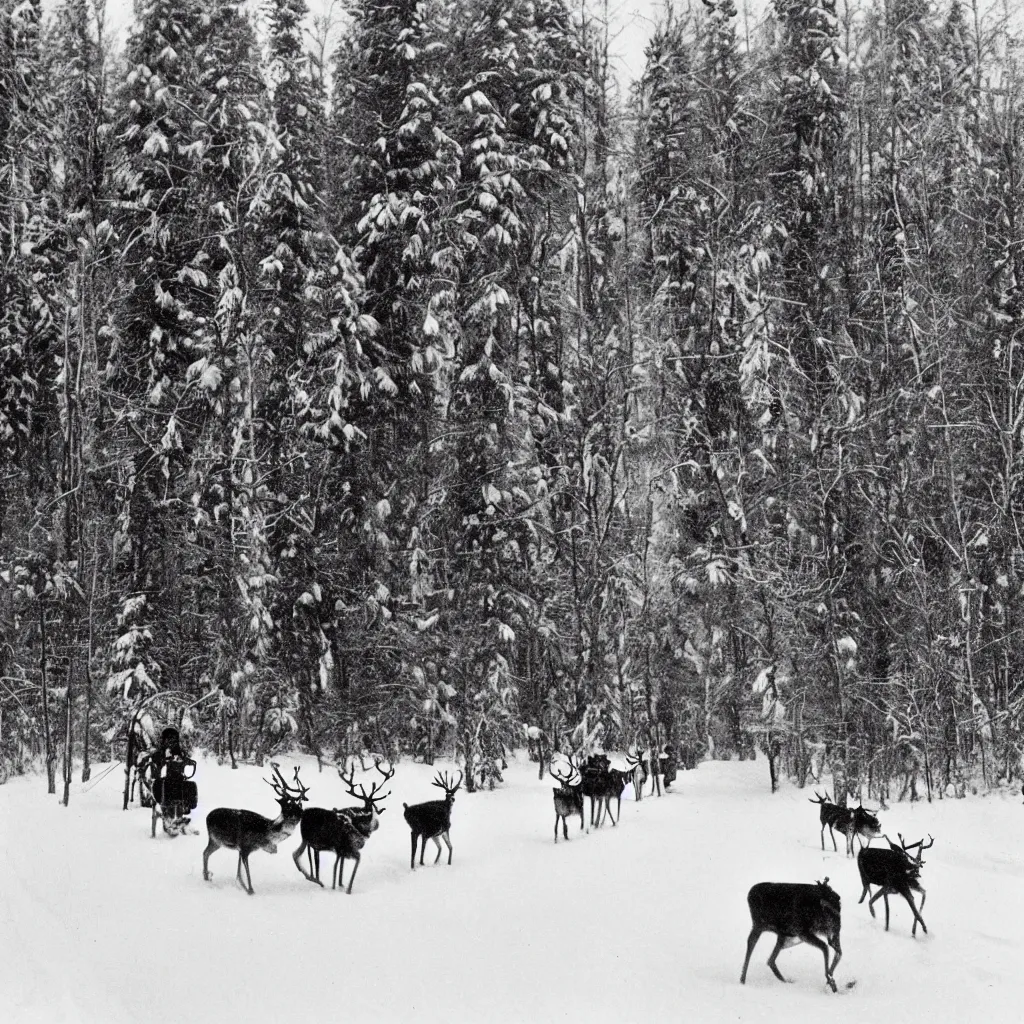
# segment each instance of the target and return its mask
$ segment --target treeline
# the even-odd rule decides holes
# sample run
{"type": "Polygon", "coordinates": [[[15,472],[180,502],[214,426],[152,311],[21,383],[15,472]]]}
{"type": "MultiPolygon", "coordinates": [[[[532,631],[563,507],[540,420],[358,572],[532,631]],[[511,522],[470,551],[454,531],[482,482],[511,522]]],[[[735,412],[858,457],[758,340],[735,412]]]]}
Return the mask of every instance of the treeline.
{"type": "Polygon", "coordinates": [[[291,744],[325,756],[363,746],[429,759],[456,751],[473,775],[538,726],[545,746],[682,746],[685,758],[765,750],[771,769],[804,780],[827,760],[852,793],[949,792],[1020,775],[1021,395],[1020,84],[1012,32],[968,4],[883,0],[837,11],[834,0],[779,0],[759,24],[740,23],[733,0],[667,13],[649,43],[643,77],[624,98],[609,66],[606,26],[559,0],[350,0],[340,25],[309,19],[305,0],[266,0],[256,19],[219,0],[144,2],[123,55],[105,43],[102,4],[67,0],[46,20],[34,0],[1,0],[0,42],[0,753],[12,760],[45,759],[53,789],[58,763],[104,756],[142,707],[180,720],[195,742],[232,757],[259,757],[291,744]]]}

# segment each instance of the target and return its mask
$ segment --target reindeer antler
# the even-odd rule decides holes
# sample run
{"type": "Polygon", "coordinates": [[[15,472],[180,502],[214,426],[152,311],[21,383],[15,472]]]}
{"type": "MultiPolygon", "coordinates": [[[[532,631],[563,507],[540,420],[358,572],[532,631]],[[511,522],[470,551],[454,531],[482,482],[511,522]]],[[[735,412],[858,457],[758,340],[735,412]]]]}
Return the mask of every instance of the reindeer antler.
{"type": "Polygon", "coordinates": [[[464,773],[460,770],[458,779],[453,786],[447,772],[442,773],[438,772],[432,784],[444,789],[447,795],[452,795],[460,788],[464,773]]]}
{"type": "Polygon", "coordinates": [[[372,783],[370,793],[366,792],[365,787],[361,784],[356,788],[354,780],[354,765],[350,766],[349,774],[347,776],[342,766],[336,766],[339,775],[346,787],[347,792],[352,796],[363,801],[368,809],[370,805],[384,800],[392,791],[382,794],[378,793],[384,784],[393,776],[395,770],[393,765],[388,772],[381,768],[382,759],[378,758],[375,761],[375,767],[383,777],[382,783],[372,783]]]}
{"type": "Polygon", "coordinates": [[[350,795],[357,796],[354,790],[354,764],[350,763],[348,776],[345,773],[345,769],[340,765],[336,765],[336,769],[342,781],[345,785],[347,791],[350,795]]]}
{"type": "Polygon", "coordinates": [[[295,766],[294,773],[295,788],[291,786],[281,773],[280,766],[277,762],[271,762],[271,767],[276,778],[272,780],[263,779],[271,785],[279,799],[289,799],[299,802],[307,799],[308,788],[303,786],[299,777],[299,767],[295,766]]]}
{"type": "Polygon", "coordinates": [[[572,779],[579,774],[576,766],[572,763],[571,759],[567,759],[570,771],[566,775],[556,773],[553,766],[549,766],[549,774],[563,786],[568,787],[573,785],[572,779]]]}

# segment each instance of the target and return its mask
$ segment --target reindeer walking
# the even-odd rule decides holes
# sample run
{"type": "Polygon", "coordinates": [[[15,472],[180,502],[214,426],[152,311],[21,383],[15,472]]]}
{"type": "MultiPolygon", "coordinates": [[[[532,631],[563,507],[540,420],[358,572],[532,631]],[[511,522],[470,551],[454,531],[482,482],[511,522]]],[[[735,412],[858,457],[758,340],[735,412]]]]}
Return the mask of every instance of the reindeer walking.
{"type": "Polygon", "coordinates": [[[879,898],[883,898],[885,907],[885,929],[889,931],[889,895],[901,895],[908,903],[914,916],[912,935],[916,936],[917,925],[921,925],[923,932],[927,935],[927,928],[911,893],[916,890],[922,894],[921,911],[925,905],[926,891],[919,881],[920,871],[924,864],[922,859],[923,851],[933,845],[934,839],[929,835],[927,844],[923,839],[908,845],[903,838],[902,834],[898,834],[901,846],[897,846],[885,836],[890,849],[865,847],[858,855],[858,868],[864,890],[858,903],[863,903],[868,896],[872,885],[880,886],[878,890],[870,899],[868,905],[871,916],[875,917],[873,905],[879,898]],[[916,849],[916,856],[910,853],[916,849]]]}
{"type": "Polygon", "coordinates": [[[361,858],[361,851],[370,835],[379,827],[379,815],[386,809],[380,804],[391,793],[380,793],[381,788],[394,776],[394,768],[382,769],[380,759],[375,759],[375,768],[384,777],[382,782],[372,784],[369,794],[361,783],[356,790],[354,783],[354,766],[347,776],[342,766],[336,766],[349,794],[362,801],[359,806],[338,809],[308,808],[303,812],[300,824],[301,844],[292,856],[296,866],[307,879],[321,885],[319,857],[321,851],[334,851],[336,858],[332,871],[332,889],[338,886],[343,887],[343,868],[345,859],[351,859],[355,862],[347,891],[350,895],[361,858]],[[300,861],[304,851],[309,859],[309,872],[304,871],[300,861]]]}
{"type": "Polygon", "coordinates": [[[823,951],[826,982],[834,993],[837,989],[833,973],[842,955],[840,941],[841,915],[841,898],[829,885],[827,878],[814,884],[780,883],[764,882],[754,885],[747,895],[752,921],[740,982],[745,983],[749,961],[758,940],[765,930],[774,932],[778,939],[766,963],[780,981],[786,981],[776,965],[777,957],[785,946],[805,942],[823,951]],[[836,952],[833,961],[829,964],[829,946],[836,952]]]}
{"type": "Polygon", "coordinates": [[[824,830],[828,826],[836,853],[835,830],[846,836],[847,856],[853,856],[853,844],[854,836],[860,837],[863,849],[863,838],[875,838],[881,833],[879,820],[874,814],[861,806],[851,809],[833,803],[826,792],[823,797],[815,791],[815,799],[808,801],[820,805],[819,819],[821,823],[821,847],[824,851],[824,830]]]}
{"type": "Polygon", "coordinates": [[[254,895],[248,861],[249,855],[257,849],[276,854],[278,844],[293,832],[302,818],[302,802],[307,800],[308,789],[301,784],[298,766],[294,774],[295,788],[291,787],[281,774],[277,763],[272,763],[275,780],[266,780],[274,790],[282,813],[275,819],[270,819],[249,810],[229,808],[218,808],[211,811],[206,818],[209,841],[203,855],[203,876],[208,882],[212,877],[208,869],[208,861],[213,852],[222,847],[239,851],[236,879],[250,895],[254,895]],[[241,871],[245,866],[246,882],[242,882],[241,871]]]}

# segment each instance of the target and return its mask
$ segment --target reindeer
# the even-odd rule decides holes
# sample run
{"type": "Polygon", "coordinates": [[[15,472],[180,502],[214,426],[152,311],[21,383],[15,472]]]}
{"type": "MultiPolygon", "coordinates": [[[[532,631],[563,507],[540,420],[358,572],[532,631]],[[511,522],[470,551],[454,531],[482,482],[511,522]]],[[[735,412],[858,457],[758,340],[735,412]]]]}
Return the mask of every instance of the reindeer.
{"type": "Polygon", "coordinates": [[[553,767],[548,770],[554,779],[560,783],[559,788],[553,788],[555,815],[554,840],[557,844],[559,823],[561,819],[564,838],[568,841],[567,818],[578,813],[581,823],[581,831],[584,827],[583,794],[579,769],[572,758],[566,758],[570,771],[566,774],[555,773],[553,767]]]}
{"type": "Polygon", "coordinates": [[[889,930],[889,895],[901,895],[908,903],[914,916],[912,935],[916,937],[916,929],[919,923],[926,935],[927,928],[913,899],[912,890],[922,893],[921,911],[925,903],[926,891],[918,880],[923,863],[923,851],[933,846],[934,840],[929,833],[927,845],[923,840],[908,845],[898,832],[901,846],[897,846],[886,836],[889,849],[867,847],[861,850],[858,856],[858,868],[863,887],[860,903],[869,895],[871,886],[876,885],[881,888],[869,899],[868,905],[871,916],[875,917],[873,905],[880,896],[884,900],[886,915],[886,930],[889,930]],[[916,857],[909,852],[917,848],[916,857]]]}
{"type": "Polygon", "coordinates": [[[750,958],[758,940],[764,931],[776,933],[777,941],[767,961],[768,966],[780,981],[786,982],[776,965],[777,957],[785,946],[805,942],[821,950],[824,957],[826,982],[833,992],[837,991],[834,972],[842,954],[840,942],[841,912],[841,897],[830,887],[827,878],[814,884],[777,883],[765,882],[755,884],[749,891],[747,899],[752,921],[740,982],[745,983],[750,958]],[[829,967],[829,946],[835,951],[835,957],[829,967]]]}
{"type": "Polygon", "coordinates": [[[410,825],[412,846],[411,866],[414,870],[417,839],[422,837],[420,862],[423,867],[426,840],[431,838],[437,846],[436,864],[441,856],[441,844],[439,839],[443,839],[448,848],[448,864],[451,864],[453,851],[449,836],[452,807],[456,792],[460,788],[463,775],[462,771],[453,785],[447,773],[438,772],[432,784],[445,790],[445,799],[430,801],[414,805],[403,804],[405,821],[410,825]]]}
{"type": "Polygon", "coordinates": [[[583,766],[579,770],[581,777],[580,789],[581,795],[590,798],[590,826],[596,828],[599,824],[606,791],[609,784],[608,774],[610,769],[610,762],[607,756],[603,754],[590,754],[583,766]]]}
{"type": "Polygon", "coordinates": [[[379,827],[379,815],[386,809],[378,805],[391,793],[380,794],[380,788],[394,776],[394,767],[387,771],[382,768],[380,759],[375,759],[374,766],[383,777],[383,782],[372,784],[369,794],[361,783],[357,791],[354,785],[354,766],[347,776],[342,766],[335,766],[349,794],[361,800],[361,806],[338,809],[308,808],[303,812],[300,824],[302,842],[293,855],[296,866],[307,879],[323,886],[320,877],[319,855],[321,851],[334,851],[336,858],[332,871],[332,889],[342,885],[344,859],[353,859],[355,863],[347,891],[350,895],[361,857],[361,850],[371,833],[379,827]],[[310,873],[304,871],[300,862],[304,850],[309,858],[310,873]]]}
{"type": "Polygon", "coordinates": [[[649,775],[648,767],[642,752],[626,754],[628,777],[633,786],[635,800],[640,801],[643,797],[643,790],[649,775]]]}
{"type": "MultiPolygon", "coordinates": [[[[617,825],[617,821],[621,816],[621,797],[627,782],[631,780],[632,774],[630,770],[622,770],[614,768],[609,768],[605,776],[602,794],[603,809],[612,819],[613,826],[617,825]],[[611,815],[611,800],[616,800],[618,818],[611,815]]],[[[598,824],[599,826],[602,818],[601,809],[599,807],[598,824]]]]}
{"type": "Polygon", "coordinates": [[[302,817],[302,802],[307,800],[308,789],[301,784],[298,766],[294,774],[295,789],[291,787],[282,776],[277,763],[271,764],[276,780],[266,780],[274,789],[281,812],[277,818],[272,820],[249,810],[228,808],[218,808],[211,811],[206,818],[209,841],[203,855],[203,880],[212,880],[207,866],[211,854],[221,847],[239,850],[237,881],[253,896],[248,860],[250,853],[260,849],[276,854],[278,844],[293,832],[302,817]],[[242,882],[241,873],[244,864],[247,884],[242,882]]]}
{"type": "Polygon", "coordinates": [[[877,817],[861,805],[856,808],[850,809],[833,803],[827,793],[823,797],[815,791],[815,799],[808,802],[820,804],[819,819],[821,823],[821,847],[824,851],[824,829],[828,826],[836,853],[837,849],[834,831],[837,830],[846,836],[847,856],[853,856],[853,842],[854,836],[873,838],[880,834],[880,825],[877,817]]]}

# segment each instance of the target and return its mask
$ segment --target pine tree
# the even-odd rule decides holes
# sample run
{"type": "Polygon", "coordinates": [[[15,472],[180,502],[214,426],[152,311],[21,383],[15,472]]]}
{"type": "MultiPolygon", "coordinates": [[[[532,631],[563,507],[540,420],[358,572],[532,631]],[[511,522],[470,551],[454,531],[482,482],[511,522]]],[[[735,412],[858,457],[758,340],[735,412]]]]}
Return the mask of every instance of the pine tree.
{"type": "MultiPolygon", "coordinates": [[[[52,109],[43,74],[44,61],[41,49],[41,6],[37,0],[16,5],[6,3],[0,11],[0,451],[9,459],[17,459],[26,451],[32,437],[41,440],[52,403],[52,382],[46,370],[54,333],[48,292],[52,269],[49,252],[54,240],[53,209],[49,203],[52,149],[50,128],[52,109]]],[[[24,462],[25,480],[45,486],[46,458],[24,462]]]]}
{"type": "Polygon", "coordinates": [[[451,348],[451,271],[446,219],[458,170],[457,147],[445,128],[441,69],[448,53],[447,14],[442,3],[408,0],[386,5],[360,1],[351,5],[351,27],[336,56],[330,166],[327,194],[335,214],[334,235],[351,252],[365,287],[360,301],[362,331],[357,359],[344,360],[354,385],[332,413],[345,435],[338,443],[344,459],[331,514],[354,542],[346,547],[347,563],[337,582],[341,633],[351,638],[351,649],[379,651],[379,656],[349,659],[338,669],[357,704],[376,680],[393,678],[402,668],[392,653],[409,641],[412,662],[419,663],[419,633],[412,616],[425,621],[436,580],[431,573],[423,524],[436,512],[432,478],[438,455],[432,445],[451,348]]]}

